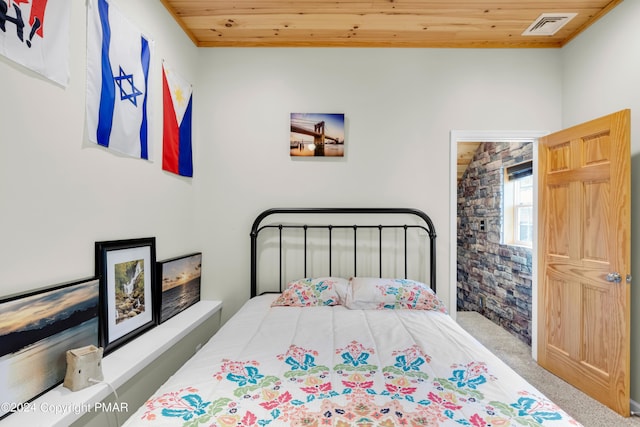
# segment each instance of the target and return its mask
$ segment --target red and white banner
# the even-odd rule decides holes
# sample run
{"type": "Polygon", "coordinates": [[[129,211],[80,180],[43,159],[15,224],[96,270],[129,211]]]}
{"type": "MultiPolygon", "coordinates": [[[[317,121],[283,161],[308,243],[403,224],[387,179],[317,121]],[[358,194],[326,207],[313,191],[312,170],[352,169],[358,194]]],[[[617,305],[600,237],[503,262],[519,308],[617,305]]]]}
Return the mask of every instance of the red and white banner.
{"type": "Polygon", "coordinates": [[[71,0],[0,0],[0,54],[66,87],[69,79],[69,33],[71,5],[71,0]]]}

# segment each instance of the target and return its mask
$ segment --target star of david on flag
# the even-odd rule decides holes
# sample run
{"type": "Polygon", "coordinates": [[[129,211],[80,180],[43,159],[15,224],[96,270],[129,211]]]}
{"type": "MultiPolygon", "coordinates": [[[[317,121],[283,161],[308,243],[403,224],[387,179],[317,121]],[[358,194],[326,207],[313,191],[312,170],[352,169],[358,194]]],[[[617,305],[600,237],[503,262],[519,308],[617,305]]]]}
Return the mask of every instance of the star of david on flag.
{"type": "Polygon", "coordinates": [[[131,24],[121,12],[106,0],[90,0],[88,7],[87,32],[87,130],[90,141],[129,156],[145,159],[149,159],[148,129],[147,116],[148,82],[152,43],[136,27],[131,24]]]}
{"type": "Polygon", "coordinates": [[[118,76],[113,78],[115,82],[119,88],[120,96],[120,100],[128,100],[135,106],[137,106],[137,97],[143,94],[139,89],[135,87],[132,74],[126,74],[120,66],[118,76]]]}

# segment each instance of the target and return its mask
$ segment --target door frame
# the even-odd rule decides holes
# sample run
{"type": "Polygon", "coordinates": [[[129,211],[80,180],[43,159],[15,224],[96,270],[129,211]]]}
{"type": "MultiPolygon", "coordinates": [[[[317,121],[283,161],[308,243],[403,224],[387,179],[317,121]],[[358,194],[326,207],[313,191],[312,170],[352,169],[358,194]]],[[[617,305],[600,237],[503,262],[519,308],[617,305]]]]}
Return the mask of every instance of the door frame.
{"type": "Polygon", "coordinates": [[[532,267],[532,331],[531,350],[533,359],[537,361],[537,344],[538,318],[537,314],[538,302],[537,269],[537,244],[538,222],[537,218],[538,202],[538,138],[549,134],[549,131],[473,131],[451,130],[450,135],[450,224],[449,228],[450,234],[450,257],[449,275],[451,283],[449,298],[450,303],[449,312],[455,321],[457,313],[457,150],[459,142],[504,142],[533,141],[533,216],[534,224],[533,228],[532,267]]]}

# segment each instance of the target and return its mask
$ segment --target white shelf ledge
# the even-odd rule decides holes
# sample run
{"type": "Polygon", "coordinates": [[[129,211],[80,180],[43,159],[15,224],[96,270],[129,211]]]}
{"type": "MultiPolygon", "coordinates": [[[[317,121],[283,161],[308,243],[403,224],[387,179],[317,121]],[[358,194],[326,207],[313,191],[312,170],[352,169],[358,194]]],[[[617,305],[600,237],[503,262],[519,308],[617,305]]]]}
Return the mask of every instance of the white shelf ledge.
{"type": "MultiPolygon", "coordinates": [[[[105,356],[102,364],[104,381],[117,389],[154,361],[166,351],[196,328],[222,309],[221,301],[206,301],[202,300],[172,318],[148,331],[105,356]]],[[[109,396],[113,392],[105,382],[74,392],[60,385],[24,406],[24,411],[13,413],[0,421],[0,427],[68,426],[86,413],[97,410],[96,404],[109,396]]]]}

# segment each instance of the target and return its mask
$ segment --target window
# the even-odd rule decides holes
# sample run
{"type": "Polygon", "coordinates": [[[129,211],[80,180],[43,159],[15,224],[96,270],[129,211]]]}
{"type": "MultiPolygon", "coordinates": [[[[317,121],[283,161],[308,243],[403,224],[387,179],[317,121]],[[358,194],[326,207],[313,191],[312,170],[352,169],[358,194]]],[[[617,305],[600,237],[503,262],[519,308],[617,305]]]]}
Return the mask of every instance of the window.
{"type": "Polygon", "coordinates": [[[503,196],[503,243],[507,244],[530,247],[532,246],[533,238],[533,188],[532,163],[530,161],[507,168],[506,169],[503,196]]]}

